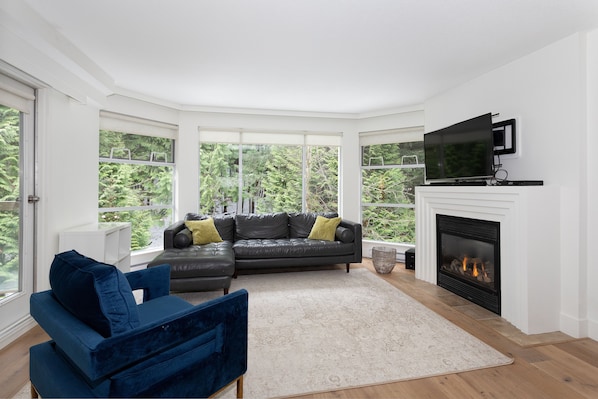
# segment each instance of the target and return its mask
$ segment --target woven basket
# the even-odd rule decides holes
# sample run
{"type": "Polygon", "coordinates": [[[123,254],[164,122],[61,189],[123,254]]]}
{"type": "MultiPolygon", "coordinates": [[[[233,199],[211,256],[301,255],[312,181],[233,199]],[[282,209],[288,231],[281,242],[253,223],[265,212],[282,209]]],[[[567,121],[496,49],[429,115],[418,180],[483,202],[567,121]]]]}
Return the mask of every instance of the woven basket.
{"type": "Polygon", "coordinates": [[[382,247],[372,247],[372,261],[375,269],[378,273],[385,274],[390,273],[396,265],[396,249],[392,248],[382,247]]]}

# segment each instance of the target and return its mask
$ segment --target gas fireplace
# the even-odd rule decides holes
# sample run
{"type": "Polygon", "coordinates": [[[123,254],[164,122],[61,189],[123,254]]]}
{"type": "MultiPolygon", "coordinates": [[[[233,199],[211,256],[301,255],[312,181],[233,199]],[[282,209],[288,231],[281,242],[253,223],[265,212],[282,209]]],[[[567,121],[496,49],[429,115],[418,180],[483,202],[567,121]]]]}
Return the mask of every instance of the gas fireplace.
{"type": "Polygon", "coordinates": [[[500,223],[491,221],[436,214],[437,246],[437,284],[497,314],[501,315],[500,280],[500,223]]]}

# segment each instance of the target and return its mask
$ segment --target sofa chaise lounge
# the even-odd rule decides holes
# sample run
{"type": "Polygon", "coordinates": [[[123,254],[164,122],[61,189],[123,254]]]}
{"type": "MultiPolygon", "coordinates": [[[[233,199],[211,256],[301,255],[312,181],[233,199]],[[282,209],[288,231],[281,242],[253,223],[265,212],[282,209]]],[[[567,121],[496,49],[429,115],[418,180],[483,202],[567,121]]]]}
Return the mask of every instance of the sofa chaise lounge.
{"type": "Polygon", "coordinates": [[[164,251],[148,264],[148,268],[168,263],[171,267],[171,291],[202,291],[223,289],[226,294],[237,271],[245,269],[266,269],[308,266],[325,266],[344,262],[349,273],[350,263],[358,263],[362,261],[362,226],[358,223],[341,219],[336,214],[294,213],[279,212],[264,214],[241,214],[233,216],[219,216],[212,218],[195,214],[187,214],[184,220],[178,221],[164,230],[164,251]],[[201,227],[195,230],[193,223],[200,225],[214,226],[216,231],[204,226],[204,237],[200,237],[201,227]]]}

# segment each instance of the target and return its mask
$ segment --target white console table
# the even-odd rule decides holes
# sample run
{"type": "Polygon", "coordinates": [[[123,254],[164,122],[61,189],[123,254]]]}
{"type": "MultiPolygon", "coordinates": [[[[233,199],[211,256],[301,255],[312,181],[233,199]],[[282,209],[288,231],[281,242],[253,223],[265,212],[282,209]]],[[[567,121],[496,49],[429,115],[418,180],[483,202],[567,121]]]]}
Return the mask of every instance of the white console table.
{"type": "Polygon", "coordinates": [[[122,272],[129,272],[131,259],[130,255],[131,237],[131,227],[130,223],[98,223],[80,226],[61,232],[59,238],[59,248],[60,252],[67,251],[73,249],[82,254],[98,261],[117,266],[122,272]]]}

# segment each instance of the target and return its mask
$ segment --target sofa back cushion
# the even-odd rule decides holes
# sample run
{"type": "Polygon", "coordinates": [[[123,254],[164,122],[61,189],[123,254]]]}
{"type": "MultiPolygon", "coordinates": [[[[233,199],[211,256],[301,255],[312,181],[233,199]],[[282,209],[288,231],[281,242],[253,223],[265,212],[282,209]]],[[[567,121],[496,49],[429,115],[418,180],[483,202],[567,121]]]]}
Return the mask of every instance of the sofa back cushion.
{"type": "Polygon", "coordinates": [[[233,216],[225,215],[220,216],[215,216],[214,219],[215,226],[223,240],[232,242],[234,240],[235,228],[235,220],[233,216]]]}
{"type": "Polygon", "coordinates": [[[50,271],[50,282],[53,294],[62,305],[79,319],[87,324],[103,336],[108,337],[125,332],[140,325],[137,307],[132,291],[127,279],[122,272],[112,265],[105,264],[84,256],[73,250],[55,255],[50,271]]]}
{"type": "MultiPolygon", "coordinates": [[[[235,217],[228,215],[218,215],[213,217],[215,226],[222,240],[229,241],[233,242],[235,231],[235,217]]],[[[208,216],[195,213],[187,213],[185,217],[184,221],[204,220],[210,217],[208,216]]]]}
{"type": "Polygon", "coordinates": [[[236,215],[235,226],[236,224],[235,236],[235,240],[246,239],[271,239],[288,238],[288,215],[285,213],[272,213],[268,214],[244,214],[236,215]]]}
{"type": "Polygon", "coordinates": [[[289,219],[289,238],[307,238],[311,231],[318,215],[323,216],[327,218],[333,218],[338,216],[338,213],[329,212],[327,213],[318,214],[316,213],[291,213],[288,215],[289,219]]]}

